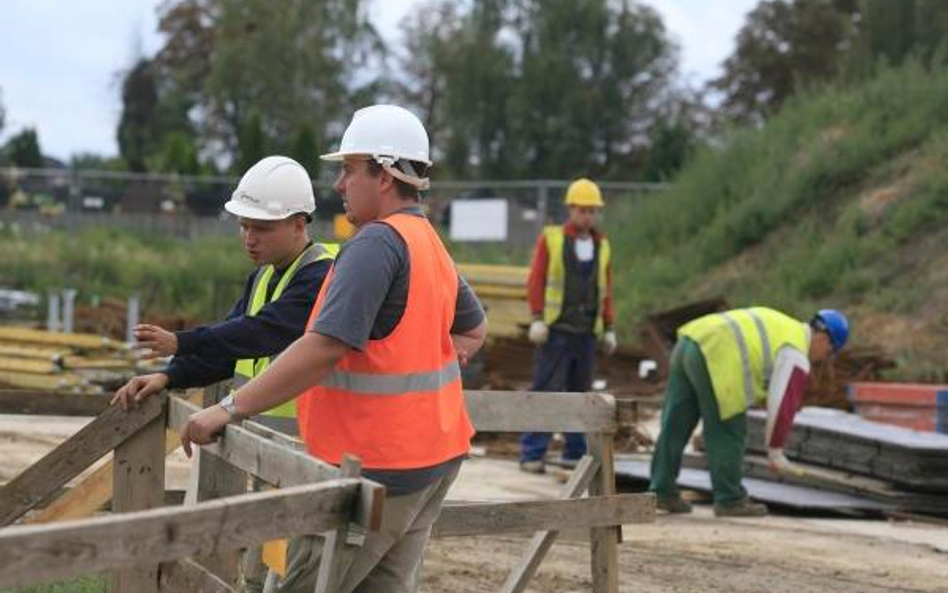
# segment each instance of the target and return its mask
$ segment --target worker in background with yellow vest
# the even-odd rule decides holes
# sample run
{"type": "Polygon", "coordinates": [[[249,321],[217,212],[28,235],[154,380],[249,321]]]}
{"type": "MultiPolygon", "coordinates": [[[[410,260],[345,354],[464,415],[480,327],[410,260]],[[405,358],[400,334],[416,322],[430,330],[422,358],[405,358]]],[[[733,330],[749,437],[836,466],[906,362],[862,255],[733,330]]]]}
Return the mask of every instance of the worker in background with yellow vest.
{"type": "Polygon", "coordinates": [[[801,406],[813,363],[829,358],[847,343],[850,330],[848,320],[838,310],[822,309],[807,324],[770,308],[754,307],[706,315],[683,325],[678,331],[678,340],[673,350],[661,421],[661,429],[652,460],[650,490],[656,493],[658,508],[673,513],[688,513],[692,506],[681,498],[676,484],[685,447],[699,420],[703,422],[703,438],[708,457],[716,516],[759,516],[767,514],[766,505],[750,502],[742,483],[742,465],[746,445],[747,409],[758,403],[765,403],[767,414],[765,438],[771,467],[779,472],[797,475],[805,474],[803,469],[787,460],[782,449],[790,433],[794,416],[801,406]]]}
{"type": "MultiPolygon", "coordinates": [[[[589,179],[582,178],[573,182],[567,189],[565,203],[569,209],[569,218],[564,226],[545,226],[536,244],[528,281],[528,301],[533,317],[528,334],[529,340],[537,346],[534,356],[532,390],[585,392],[591,389],[597,340],[601,338],[605,353],[612,354],[618,346],[613,326],[611,251],[609,240],[597,229],[597,220],[604,205],[599,187],[589,179]]],[[[545,473],[544,459],[550,439],[550,433],[524,433],[521,438],[520,469],[530,473],[545,473]]],[[[587,451],[583,434],[568,433],[560,462],[568,466],[575,464],[587,451]]]]}
{"type": "MultiPolygon", "coordinates": [[[[336,590],[340,593],[409,593],[417,590],[423,553],[446,494],[468,453],[473,430],[463,399],[460,366],[480,349],[486,336],[486,317],[475,294],[462,277],[421,207],[421,191],[428,188],[429,148],[427,132],[416,116],[396,105],[376,105],[358,110],[343,135],[339,151],[322,156],[342,164],[335,186],[357,231],[340,252],[314,306],[306,333],[270,365],[269,369],[216,406],[193,415],[180,434],[188,455],[192,443],[211,444],[226,424],[298,397],[300,432],[311,455],[337,465],[348,452],[362,461],[363,475],[386,486],[386,501],[380,531],[368,533],[336,590]]],[[[286,573],[278,582],[276,591],[310,593],[317,582],[321,545],[301,539],[290,544],[286,573]]]]}
{"type": "MultiPolygon", "coordinates": [[[[233,377],[236,388],[261,373],[275,356],[304,333],[306,319],[327,274],[338,246],[311,242],[307,230],[315,205],[312,183],[305,169],[293,159],[270,155],[257,163],[244,174],[224,209],[239,218],[243,247],[257,268],[246,280],[244,292],[223,322],[184,331],[171,332],[157,326],[144,324],[134,327],[134,334],[139,346],[147,349],[144,359],[174,355],[164,372],[135,377],[116,392],[113,402],[125,406],[167,388],[184,388],[209,385],[233,377]]],[[[266,412],[256,420],[289,434],[297,434],[295,407],[290,403],[266,412]]]]}

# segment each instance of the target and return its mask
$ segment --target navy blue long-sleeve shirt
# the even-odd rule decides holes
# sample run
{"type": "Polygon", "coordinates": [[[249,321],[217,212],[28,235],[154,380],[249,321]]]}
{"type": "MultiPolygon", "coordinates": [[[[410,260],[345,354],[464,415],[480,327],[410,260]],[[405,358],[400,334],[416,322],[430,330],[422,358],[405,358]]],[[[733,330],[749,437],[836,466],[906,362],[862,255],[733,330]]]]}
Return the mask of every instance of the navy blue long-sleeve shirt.
{"type": "MultiPolygon", "coordinates": [[[[246,316],[246,311],[256,271],[248,276],[243,294],[222,322],[177,332],[178,351],[164,371],[169,377],[168,388],[202,387],[232,377],[237,359],[268,357],[281,352],[304,333],[306,322],[322,284],[331,266],[331,260],[322,260],[300,267],[287,285],[279,299],[262,307],[256,316],[246,316]]],[[[277,271],[270,280],[267,293],[271,294],[282,276],[282,271],[277,271]]]]}

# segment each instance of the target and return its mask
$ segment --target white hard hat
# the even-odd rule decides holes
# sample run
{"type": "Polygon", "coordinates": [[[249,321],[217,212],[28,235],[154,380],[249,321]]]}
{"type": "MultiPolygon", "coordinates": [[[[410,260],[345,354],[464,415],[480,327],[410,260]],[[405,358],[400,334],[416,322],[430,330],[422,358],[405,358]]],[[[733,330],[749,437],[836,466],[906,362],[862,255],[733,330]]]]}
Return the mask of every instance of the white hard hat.
{"type": "Polygon", "coordinates": [[[338,151],[320,156],[323,160],[340,161],[349,156],[368,156],[380,164],[395,177],[420,189],[427,189],[428,179],[411,170],[405,171],[403,165],[395,166],[401,160],[420,162],[430,166],[428,136],[422,123],[413,113],[399,106],[380,104],[360,109],[354,113],[352,120],[344,133],[338,151]]]}
{"type": "Polygon", "coordinates": [[[227,211],[237,216],[257,220],[281,220],[298,213],[311,214],[315,209],[315,200],[311,180],[304,167],[294,160],[283,156],[268,156],[256,163],[243,175],[231,198],[224,206],[227,211]]]}

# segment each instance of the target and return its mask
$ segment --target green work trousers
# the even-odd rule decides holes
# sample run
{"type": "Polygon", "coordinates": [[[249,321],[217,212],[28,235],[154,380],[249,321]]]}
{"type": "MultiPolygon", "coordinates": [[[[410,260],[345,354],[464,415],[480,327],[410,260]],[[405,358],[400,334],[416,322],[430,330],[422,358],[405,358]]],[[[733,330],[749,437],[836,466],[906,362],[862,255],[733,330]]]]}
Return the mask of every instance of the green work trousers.
{"type": "Polygon", "coordinates": [[[687,337],[681,337],[673,350],[661,421],[661,428],[652,459],[650,490],[661,498],[678,497],[677,481],[682,463],[683,452],[699,420],[703,422],[703,437],[709,461],[709,466],[715,504],[728,504],[746,498],[747,494],[741,483],[743,458],[745,452],[747,427],[746,412],[722,421],[704,357],[697,343],[687,337]]]}

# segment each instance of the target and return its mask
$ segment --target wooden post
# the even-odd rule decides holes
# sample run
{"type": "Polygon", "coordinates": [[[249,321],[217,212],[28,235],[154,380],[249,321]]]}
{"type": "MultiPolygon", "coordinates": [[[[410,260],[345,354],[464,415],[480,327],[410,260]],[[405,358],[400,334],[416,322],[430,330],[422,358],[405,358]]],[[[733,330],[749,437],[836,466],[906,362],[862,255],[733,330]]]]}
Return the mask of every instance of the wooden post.
{"type": "MultiPolygon", "coordinates": [[[[621,526],[601,527],[591,529],[590,537],[591,551],[591,569],[594,593],[618,593],[618,544],[620,540],[621,526]]],[[[595,460],[599,462],[599,468],[589,487],[589,496],[607,496],[615,494],[614,447],[611,433],[588,433],[587,438],[589,450],[595,460]]]]}
{"type": "MultiPolygon", "coordinates": [[[[535,574],[541,562],[559,535],[559,531],[545,531],[534,534],[527,552],[514,568],[501,589],[502,593],[521,593],[535,574]]],[[[598,464],[591,456],[585,455],[577,465],[568,482],[559,494],[559,499],[567,499],[579,497],[589,486],[591,481],[597,477],[598,464]]]]}
{"type": "MultiPolygon", "coordinates": [[[[189,486],[186,503],[200,502],[240,494],[247,493],[248,477],[247,473],[235,467],[224,460],[203,451],[198,448],[195,452],[195,457],[192,463],[192,482],[189,486]]],[[[228,550],[212,556],[201,557],[196,560],[215,575],[231,586],[236,585],[239,578],[242,550],[228,550]]],[[[212,406],[227,394],[228,386],[226,382],[221,382],[204,389],[203,409],[212,406]]]]}
{"type": "MultiPolygon", "coordinates": [[[[324,538],[323,548],[319,566],[315,593],[332,593],[337,591],[354,559],[358,547],[351,545],[347,542],[347,533],[349,529],[349,524],[339,529],[323,534],[324,538]]],[[[340,466],[342,477],[358,478],[361,472],[361,462],[356,458],[350,455],[345,455],[340,466]]]]}
{"type": "MultiPolygon", "coordinates": [[[[144,510],[158,507],[164,504],[165,437],[165,417],[159,416],[115,448],[113,461],[114,477],[113,510],[117,513],[144,510]]],[[[111,579],[111,592],[157,593],[159,589],[158,580],[158,563],[135,566],[113,572],[111,579]]]]}

